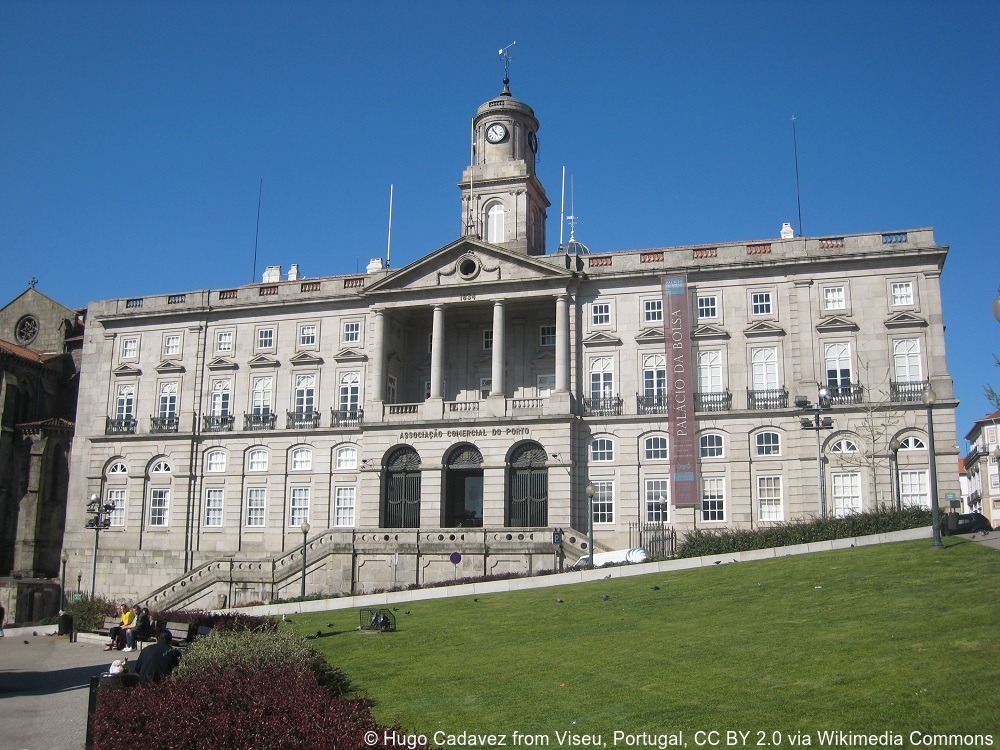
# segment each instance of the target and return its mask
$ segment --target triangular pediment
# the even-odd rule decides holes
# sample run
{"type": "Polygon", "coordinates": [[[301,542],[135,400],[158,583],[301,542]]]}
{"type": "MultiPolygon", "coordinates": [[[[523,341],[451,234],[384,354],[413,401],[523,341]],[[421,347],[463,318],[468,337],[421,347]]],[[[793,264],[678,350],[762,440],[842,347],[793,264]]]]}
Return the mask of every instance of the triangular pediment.
{"type": "Polygon", "coordinates": [[[784,336],[785,332],[783,328],[773,323],[765,321],[759,321],[747,327],[744,331],[744,336],[752,337],[759,336],[784,336]]]}
{"type": "Polygon", "coordinates": [[[816,325],[816,331],[821,332],[855,331],[859,330],[859,326],[852,321],[841,316],[832,316],[816,325]]]}
{"type": "Polygon", "coordinates": [[[700,325],[692,333],[692,338],[701,340],[722,339],[729,339],[730,335],[726,330],[714,325],[700,325]]]}
{"type": "Polygon", "coordinates": [[[542,364],[552,362],[555,360],[555,354],[550,350],[546,350],[540,352],[532,358],[532,362],[536,364],[542,364]]]}
{"type": "Polygon", "coordinates": [[[596,332],[587,337],[583,341],[583,345],[594,346],[612,346],[621,345],[621,339],[611,334],[604,332],[596,332]]]}
{"type": "Polygon", "coordinates": [[[306,352],[301,352],[289,358],[288,362],[294,366],[309,365],[318,365],[322,364],[324,360],[319,356],[306,352]]]}
{"type": "Polygon", "coordinates": [[[892,316],[884,322],[887,328],[910,328],[925,327],[928,325],[925,319],[908,312],[901,312],[892,316]]]}
{"type": "Polygon", "coordinates": [[[366,361],[367,357],[364,353],[350,348],[344,348],[335,354],[333,358],[338,362],[355,361],[366,361]]]}
{"type": "Polygon", "coordinates": [[[273,358],[263,354],[259,354],[248,361],[248,366],[252,368],[275,367],[279,366],[279,361],[273,358]]]}
{"type": "Polygon", "coordinates": [[[216,357],[207,364],[207,368],[214,371],[234,370],[238,369],[238,365],[233,361],[225,357],[216,357]]]}
{"type": "Polygon", "coordinates": [[[171,360],[163,360],[160,364],[156,366],[155,371],[159,373],[181,373],[185,372],[185,368],[180,364],[171,360]]]}
{"type": "Polygon", "coordinates": [[[423,288],[434,289],[449,287],[473,289],[480,286],[504,283],[517,283],[575,277],[574,273],[565,269],[561,259],[558,265],[553,263],[550,256],[527,256],[472,238],[461,238],[398,270],[368,287],[365,294],[375,294],[406,290],[410,291],[423,288]]]}
{"type": "Polygon", "coordinates": [[[126,364],[121,364],[112,371],[113,375],[118,376],[139,376],[143,373],[139,368],[126,364]]]}
{"type": "Polygon", "coordinates": [[[664,333],[662,328],[654,328],[645,330],[635,336],[635,341],[638,343],[646,343],[650,344],[657,343],[662,343],[664,339],[664,333]]]}

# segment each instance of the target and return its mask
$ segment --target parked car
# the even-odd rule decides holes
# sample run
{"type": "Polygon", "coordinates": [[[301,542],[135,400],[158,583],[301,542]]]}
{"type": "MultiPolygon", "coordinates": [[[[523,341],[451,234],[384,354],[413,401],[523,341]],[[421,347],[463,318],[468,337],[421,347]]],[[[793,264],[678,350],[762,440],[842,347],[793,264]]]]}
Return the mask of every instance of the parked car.
{"type": "Polygon", "coordinates": [[[942,532],[946,534],[963,534],[984,531],[988,532],[993,530],[989,521],[983,514],[976,512],[957,515],[957,524],[953,524],[949,515],[945,515],[942,519],[942,532]]]}

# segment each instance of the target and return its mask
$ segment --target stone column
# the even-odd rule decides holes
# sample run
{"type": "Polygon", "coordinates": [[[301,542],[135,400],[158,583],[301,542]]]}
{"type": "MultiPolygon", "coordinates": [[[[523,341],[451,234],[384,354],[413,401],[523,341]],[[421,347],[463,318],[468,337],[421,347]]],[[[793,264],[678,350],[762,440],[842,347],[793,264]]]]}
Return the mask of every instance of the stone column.
{"type": "Polygon", "coordinates": [[[444,305],[438,304],[433,306],[431,358],[431,378],[430,399],[442,399],[444,332],[444,305]]]}
{"type": "Polygon", "coordinates": [[[570,358],[569,333],[569,296],[565,294],[559,294],[556,301],[556,336],[555,359],[555,391],[559,393],[565,393],[569,391],[570,358]]]}
{"type": "Polygon", "coordinates": [[[373,311],[375,318],[374,339],[372,343],[373,357],[373,380],[372,401],[384,401],[386,385],[386,359],[385,314],[383,309],[377,307],[373,311]]]}
{"type": "Polygon", "coordinates": [[[505,364],[505,304],[503,300],[494,300],[493,318],[492,367],[492,382],[490,396],[504,396],[505,392],[504,380],[505,364]]]}

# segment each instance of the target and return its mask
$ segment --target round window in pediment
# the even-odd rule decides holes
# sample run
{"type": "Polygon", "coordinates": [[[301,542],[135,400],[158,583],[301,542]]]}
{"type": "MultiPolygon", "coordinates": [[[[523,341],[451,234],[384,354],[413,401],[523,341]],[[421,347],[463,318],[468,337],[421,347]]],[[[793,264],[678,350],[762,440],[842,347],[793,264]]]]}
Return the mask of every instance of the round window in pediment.
{"type": "Polygon", "coordinates": [[[14,333],[16,342],[22,345],[28,345],[37,337],[39,327],[37,319],[31,315],[24,315],[17,322],[14,333]]]}
{"type": "Polygon", "coordinates": [[[468,280],[475,278],[479,274],[480,266],[478,262],[474,257],[466,256],[459,261],[458,268],[459,273],[462,278],[468,280]]]}

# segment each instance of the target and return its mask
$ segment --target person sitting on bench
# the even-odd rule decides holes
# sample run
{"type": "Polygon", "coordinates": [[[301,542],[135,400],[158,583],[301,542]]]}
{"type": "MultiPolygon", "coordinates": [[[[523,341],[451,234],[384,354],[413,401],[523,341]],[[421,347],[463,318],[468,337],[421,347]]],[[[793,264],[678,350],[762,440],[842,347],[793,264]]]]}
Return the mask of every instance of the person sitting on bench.
{"type": "Polygon", "coordinates": [[[152,633],[152,625],[148,608],[141,608],[135,604],[133,622],[125,628],[125,632],[126,646],[123,650],[127,652],[135,649],[137,640],[145,640],[149,638],[152,633]]]}
{"type": "Polygon", "coordinates": [[[106,645],[104,650],[121,649],[126,645],[125,642],[124,629],[132,623],[135,616],[126,603],[119,604],[120,625],[113,626],[109,630],[110,641],[106,645]]]}

